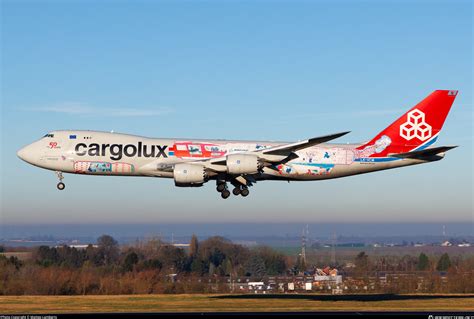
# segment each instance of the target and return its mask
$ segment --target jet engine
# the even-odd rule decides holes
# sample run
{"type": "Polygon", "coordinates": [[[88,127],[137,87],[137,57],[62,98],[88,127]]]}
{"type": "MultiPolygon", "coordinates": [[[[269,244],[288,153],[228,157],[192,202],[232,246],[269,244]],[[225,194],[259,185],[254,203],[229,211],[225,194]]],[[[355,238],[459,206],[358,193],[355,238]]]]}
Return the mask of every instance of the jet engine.
{"type": "Polygon", "coordinates": [[[258,156],[251,154],[232,154],[227,156],[227,172],[230,174],[240,175],[241,174],[252,174],[257,173],[262,166],[259,161],[258,156]]]}
{"type": "Polygon", "coordinates": [[[193,164],[181,163],[174,166],[173,174],[176,186],[183,187],[196,187],[200,186],[207,181],[207,174],[203,166],[198,164],[193,164]]]}

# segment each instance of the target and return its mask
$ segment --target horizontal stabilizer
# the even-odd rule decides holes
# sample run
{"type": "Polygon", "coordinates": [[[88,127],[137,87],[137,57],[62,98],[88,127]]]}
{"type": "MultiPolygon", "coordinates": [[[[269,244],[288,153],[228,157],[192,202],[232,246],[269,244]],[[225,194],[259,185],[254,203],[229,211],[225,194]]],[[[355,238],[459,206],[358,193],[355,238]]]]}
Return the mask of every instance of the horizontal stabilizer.
{"type": "Polygon", "coordinates": [[[390,157],[404,158],[415,159],[421,159],[437,155],[457,147],[458,146],[441,146],[439,147],[429,148],[417,151],[407,152],[405,153],[389,154],[390,157]]]}

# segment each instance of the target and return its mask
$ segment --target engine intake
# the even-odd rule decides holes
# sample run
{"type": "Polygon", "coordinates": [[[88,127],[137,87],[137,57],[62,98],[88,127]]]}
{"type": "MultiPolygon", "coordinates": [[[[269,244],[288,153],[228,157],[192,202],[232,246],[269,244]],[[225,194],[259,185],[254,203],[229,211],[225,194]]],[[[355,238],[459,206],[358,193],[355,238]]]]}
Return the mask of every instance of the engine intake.
{"type": "Polygon", "coordinates": [[[191,164],[181,163],[174,166],[173,174],[176,186],[183,187],[193,187],[200,186],[207,181],[207,174],[203,166],[198,164],[191,164]]]}
{"type": "Polygon", "coordinates": [[[240,175],[241,174],[252,174],[257,173],[261,167],[261,163],[259,161],[258,156],[251,154],[232,154],[227,156],[227,172],[230,174],[240,175]]]}

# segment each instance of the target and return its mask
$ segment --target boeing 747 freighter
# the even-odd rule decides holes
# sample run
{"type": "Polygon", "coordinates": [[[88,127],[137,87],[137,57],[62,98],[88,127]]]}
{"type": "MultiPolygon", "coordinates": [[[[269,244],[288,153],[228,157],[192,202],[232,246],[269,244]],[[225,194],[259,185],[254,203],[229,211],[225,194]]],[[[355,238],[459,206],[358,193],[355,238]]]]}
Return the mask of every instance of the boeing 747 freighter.
{"type": "Polygon", "coordinates": [[[182,187],[199,187],[210,181],[215,181],[217,190],[224,199],[230,196],[228,184],[233,185],[232,194],[244,197],[249,196],[249,187],[261,181],[269,180],[292,181],[307,181],[337,178],[418,164],[428,163],[442,159],[446,152],[456,146],[445,146],[433,147],[457,94],[456,90],[436,90],[389,126],[367,142],[354,144],[330,144],[326,143],[350,132],[344,132],[312,138],[292,143],[263,141],[207,140],[168,138],[150,138],[132,135],[97,131],[71,130],[52,131],[37,141],[17,151],[18,158],[38,167],[55,171],[59,180],[57,188],[62,191],[65,187],[63,180],[63,173],[94,175],[144,176],[174,179],[175,185],[182,187]]]}

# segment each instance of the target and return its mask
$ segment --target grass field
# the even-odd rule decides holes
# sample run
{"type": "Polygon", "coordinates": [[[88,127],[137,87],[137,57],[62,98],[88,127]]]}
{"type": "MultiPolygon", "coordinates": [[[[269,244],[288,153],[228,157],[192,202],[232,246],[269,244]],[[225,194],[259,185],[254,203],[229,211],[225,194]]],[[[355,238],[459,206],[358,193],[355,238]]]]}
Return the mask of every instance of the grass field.
{"type": "Polygon", "coordinates": [[[110,312],[183,312],[250,311],[474,311],[474,295],[343,295],[339,296],[306,294],[293,295],[221,295],[184,294],[180,295],[123,295],[101,296],[0,296],[0,314],[27,313],[110,312]]]}

